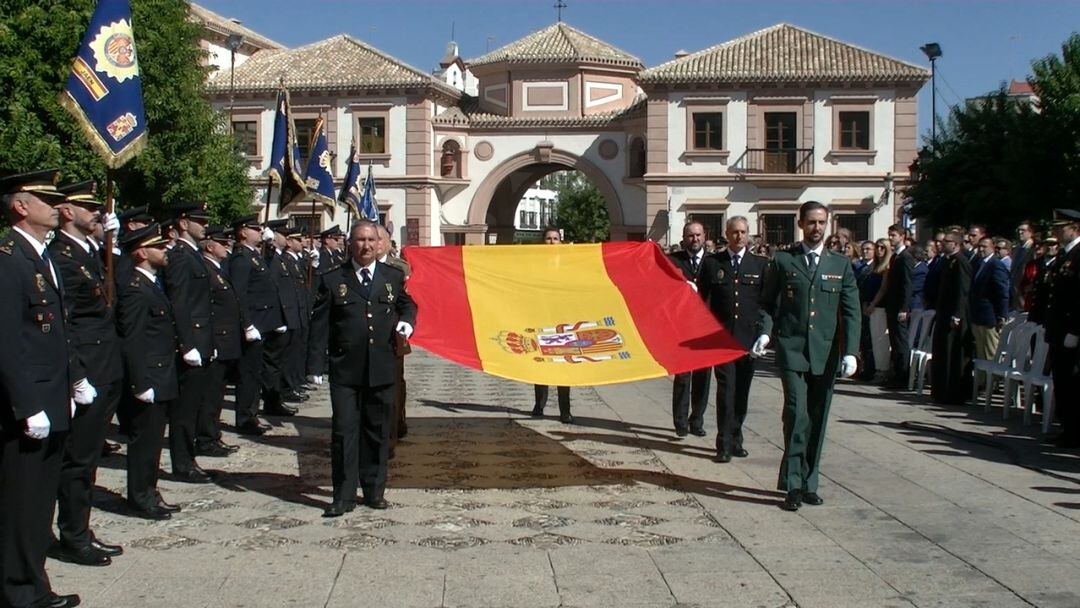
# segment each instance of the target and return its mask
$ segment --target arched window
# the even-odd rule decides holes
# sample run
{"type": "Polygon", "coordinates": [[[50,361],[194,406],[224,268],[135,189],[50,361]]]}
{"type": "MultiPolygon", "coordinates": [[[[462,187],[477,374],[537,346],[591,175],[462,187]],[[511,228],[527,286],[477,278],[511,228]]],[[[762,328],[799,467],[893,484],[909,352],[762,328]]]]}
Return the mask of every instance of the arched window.
{"type": "Polygon", "coordinates": [[[440,159],[440,174],[442,177],[461,178],[461,147],[455,140],[448,140],[443,144],[440,159]]]}
{"type": "Polygon", "coordinates": [[[628,170],[628,177],[634,178],[643,177],[646,171],[646,149],[645,142],[643,138],[638,137],[633,139],[631,143],[628,158],[629,165],[628,170]]]}

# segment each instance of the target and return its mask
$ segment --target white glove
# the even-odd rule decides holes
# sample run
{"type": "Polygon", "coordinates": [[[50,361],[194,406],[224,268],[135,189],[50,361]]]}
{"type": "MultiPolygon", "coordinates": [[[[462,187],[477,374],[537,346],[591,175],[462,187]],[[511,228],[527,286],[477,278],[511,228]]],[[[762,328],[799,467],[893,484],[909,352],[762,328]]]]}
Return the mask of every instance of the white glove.
{"type": "Polygon", "coordinates": [[[82,378],[73,385],[74,391],[74,402],[79,405],[89,405],[97,398],[97,390],[90,384],[86,378],[82,378]]]}
{"type": "Polygon", "coordinates": [[[857,369],[857,362],[855,356],[851,355],[845,355],[842,360],[841,365],[841,374],[843,378],[848,378],[854,375],[857,369]]]}
{"type": "Polygon", "coordinates": [[[323,385],[323,376],[319,375],[310,375],[306,377],[309,383],[316,385],[323,385]]]}
{"type": "Polygon", "coordinates": [[[26,428],[24,432],[29,438],[40,440],[45,439],[49,434],[51,426],[50,420],[43,410],[26,419],[26,428]]]}
{"type": "Polygon", "coordinates": [[[1064,339],[1063,345],[1065,348],[1072,349],[1077,347],[1080,343],[1080,336],[1073,334],[1067,334],[1064,339]]]}
{"type": "Polygon", "coordinates": [[[270,242],[274,240],[274,232],[268,228],[264,227],[260,234],[261,240],[264,242],[270,242]]]}
{"type": "Polygon", "coordinates": [[[318,250],[313,249],[308,252],[308,254],[310,261],[310,266],[313,268],[317,268],[320,263],[320,255],[318,250]]]}
{"type": "Polygon", "coordinates": [[[750,349],[750,354],[752,358],[758,358],[764,356],[766,352],[766,349],[770,342],[770,339],[768,335],[760,335],[750,349]]]}
{"type": "Polygon", "coordinates": [[[282,334],[287,332],[288,330],[287,326],[281,326],[273,330],[276,332],[274,333],[282,334]]]}
{"type": "Polygon", "coordinates": [[[686,283],[692,288],[695,293],[699,291],[697,285],[693,281],[687,280],[686,283]]]}
{"type": "Polygon", "coordinates": [[[101,223],[105,232],[113,232],[114,234],[120,230],[120,224],[117,215],[114,213],[103,213],[101,217],[101,223]]]}
{"type": "Polygon", "coordinates": [[[213,361],[217,359],[218,355],[218,350],[215,348],[212,353],[211,357],[211,361],[213,361]]]}
{"type": "Polygon", "coordinates": [[[202,359],[200,354],[197,350],[193,348],[183,355],[184,362],[190,366],[195,367],[202,367],[202,359]]]}
{"type": "Polygon", "coordinates": [[[134,396],[138,400],[145,403],[149,404],[153,404],[155,400],[155,392],[153,388],[150,388],[145,391],[134,396]]]}
{"type": "Polygon", "coordinates": [[[71,399],[69,403],[71,417],[74,417],[76,414],[76,409],[77,409],[75,400],[71,399]]]}
{"type": "Polygon", "coordinates": [[[396,331],[402,335],[407,339],[409,339],[413,332],[413,327],[408,323],[403,321],[399,321],[396,327],[396,331]]]}
{"type": "Polygon", "coordinates": [[[257,328],[252,325],[245,329],[245,334],[244,334],[246,342],[252,342],[261,340],[261,334],[257,328]]]}

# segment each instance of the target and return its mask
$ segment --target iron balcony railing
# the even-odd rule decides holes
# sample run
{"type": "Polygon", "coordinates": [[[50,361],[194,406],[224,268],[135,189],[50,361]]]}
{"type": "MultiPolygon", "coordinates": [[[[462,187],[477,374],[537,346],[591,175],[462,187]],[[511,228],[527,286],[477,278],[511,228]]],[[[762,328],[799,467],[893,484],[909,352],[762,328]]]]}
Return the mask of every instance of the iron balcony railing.
{"type": "Polygon", "coordinates": [[[813,174],[813,148],[786,148],[780,149],[748,148],[732,167],[738,172],[758,174],[781,174],[804,175],[813,174]]]}

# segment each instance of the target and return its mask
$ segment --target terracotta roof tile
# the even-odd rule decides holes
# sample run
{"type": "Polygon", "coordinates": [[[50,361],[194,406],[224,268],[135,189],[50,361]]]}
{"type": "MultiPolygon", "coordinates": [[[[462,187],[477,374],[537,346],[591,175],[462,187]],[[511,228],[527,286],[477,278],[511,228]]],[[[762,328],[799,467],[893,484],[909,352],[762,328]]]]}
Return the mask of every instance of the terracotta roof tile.
{"type": "Polygon", "coordinates": [[[787,24],[779,24],[643,71],[640,76],[641,82],[647,84],[672,83],[737,83],[818,80],[840,82],[865,81],[904,81],[921,83],[929,78],[929,71],[916,65],[890,58],[880,54],[787,24]]]}
{"type": "Polygon", "coordinates": [[[471,66],[476,66],[503,62],[514,63],[567,63],[588,62],[622,66],[641,69],[643,65],[638,58],[566,24],[559,22],[466,63],[471,66]]]}
{"type": "MultiPolygon", "coordinates": [[[[424,72],[410,66],[352,37],[343,34],[316,43],[290,50],[266,50],[255,54],[235,69],[235,87],[238,92],[251,92],[277,90],[280,77],[285,76],[287,88],[303,90],[320,90],[407,87],[427,88],[439,91],[456,98],[460,96],[460,91],[424,72]]],[[[228,91],[230,84],[230,70],[224,69],[211,73],[207,88],[216,92],[228,91]]]]}

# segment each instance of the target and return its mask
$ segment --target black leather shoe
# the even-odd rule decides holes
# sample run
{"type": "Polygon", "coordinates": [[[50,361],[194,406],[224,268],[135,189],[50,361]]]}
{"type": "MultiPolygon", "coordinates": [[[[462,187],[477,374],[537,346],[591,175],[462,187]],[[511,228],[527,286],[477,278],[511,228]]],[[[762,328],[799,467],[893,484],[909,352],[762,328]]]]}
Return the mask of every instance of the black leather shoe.
{"type": "Polygon", "coordinates": [[[574,424],[574,420],[573,416],[569,414],[560,415],[560,422],[567,424],[574,424]]]}
{"type": "Polygon", "coordinates": [[[688,429],[684,428],[676,428],[676,435],[679,437],[686,437],[689,433],[688,429]]]}
{"type": "Polygon", "coordinates": [[[807,505],[814,506],[819,506],[823,504],[824,500],[815,492],[804,492],[802,495],[802,502],[807,505]]]}
{"type": "Polygon", "coordinates": [[[209,443],[196,445],[196,455],[214,457],[226,457],[234,453],[239,450],[239,446],[226,444],[218,440],[219,441],[209,443]]]}
{"type": "Polygon", "coordinates": [[[702,428],[692,428],[694,429],[690,429],[690,434],[701,437],[707,436],[707,432],[702,428]]]}
{"type": "Polygon", "coordinates": [[[713,458],[714,462],[723,463],[729,463],[732,459],[731,453],[725,451],[721,451],[713,458]]]}
{"type": "Polygon", "coordinates": [[[213,477],[206,471],[195,465],[193,468],[176,472],[173,473],[173,479],[180,482],[198,484],[203,484],[212,483],[213,477]]]}
{"type": "Polygon", "coordinates": [[[81,601],[80,597],[76,594],[62,595],[62,596],[51,592],[48,596],[30,605],[30,608],[73,608],[80,605],[81,601]]]}
{"type": "Polygon", "coordinates": [[[749,456],[749,452],[745,449],[740,447],[732,451],[732,455],[739,458],[745,458],[749,456]]]}
{"type": "Polygon", "coordinates": [[[323,517],[330,518],[339,517],[354,510],[356,506],[354,502],[343,502],[335,501],[323,512],[323,517]]]}
{"type": "Polygon", "coordinates": [[[292,392],[286,394],[282,396],[283,401],[293,403],[302,403],[311,399],[308,395],[297,392],[292,392]]]}
{"type": "Polygon", "coordinates": [[[104,457],[109,457],[116,454],[120,452],[121,448],[120,444],[106,440],[103,444],[101,456],[104,457]]]}
{"type": "Polygon", "coordinates": [[[148,506],[144,507],[131,505],[131,514],[137,517],[150,520],[161,521],[171,519],[172,513],[159,505],[148,506]]]}
{"type": "Polygon", "coordinates": [[[260,436],[266,433],[268,429],[263,425],[255,421],[251,421],[236,427],[236,432],[242,435],[255,436],[260,436]]]}
{"type": "Polygon", "coordinates": [[[787,493],[785,500],[781,503],[780,508],[786,511],[794,512],[800,508],[802,503],[802,492],[798,490],[792,490],[787,493]]]}
{"type": "Polygon", "coordinates": [[[264,409],[264,414],[270,416],[276,416],[287,417],[297,415],[298,409],[284,404],[284,403],[274,406],[269,406],[264,409]]]}
{"type": "Polygon", "coordinates": [[[157,497],[157,506],[167,512],[172,513],[176,513],[181,511],[181,507],[173,504],[168,503],[162,499],[159,494],[157,497]]]}
{"type": "Polygon", "coordinates": [[[102,542],[96,538],[92,537],[90,542],[90,546],[102,553],[108,556],[113,557],[118,556],[123,554],[123,547],[119,545],[113,545],[102,542]]]}
{"type": "Polygon", "coordinates": [[[531,412],[531,417],[536,418],[542,418],[543,416],[543,408],[538,408],[534,407],[534,408],[531,412]]]}
{"type": "Polygon", "coordinates": [[[110,557],[104,553],[94,548],[89,544],[78,548],[68,546],[60,543],[56,543],[50,547],[47,553],[48,557],[60,561],[77,565],[88,566],[109,566],[112,562],[110,557]]]}
{"type": "Polygon", "coordinates": [[[389,503],[381,496],[377,496],[370,498],[364,498],[364,505],[372,509],[381,510],[388,509],[389,503]]]}

